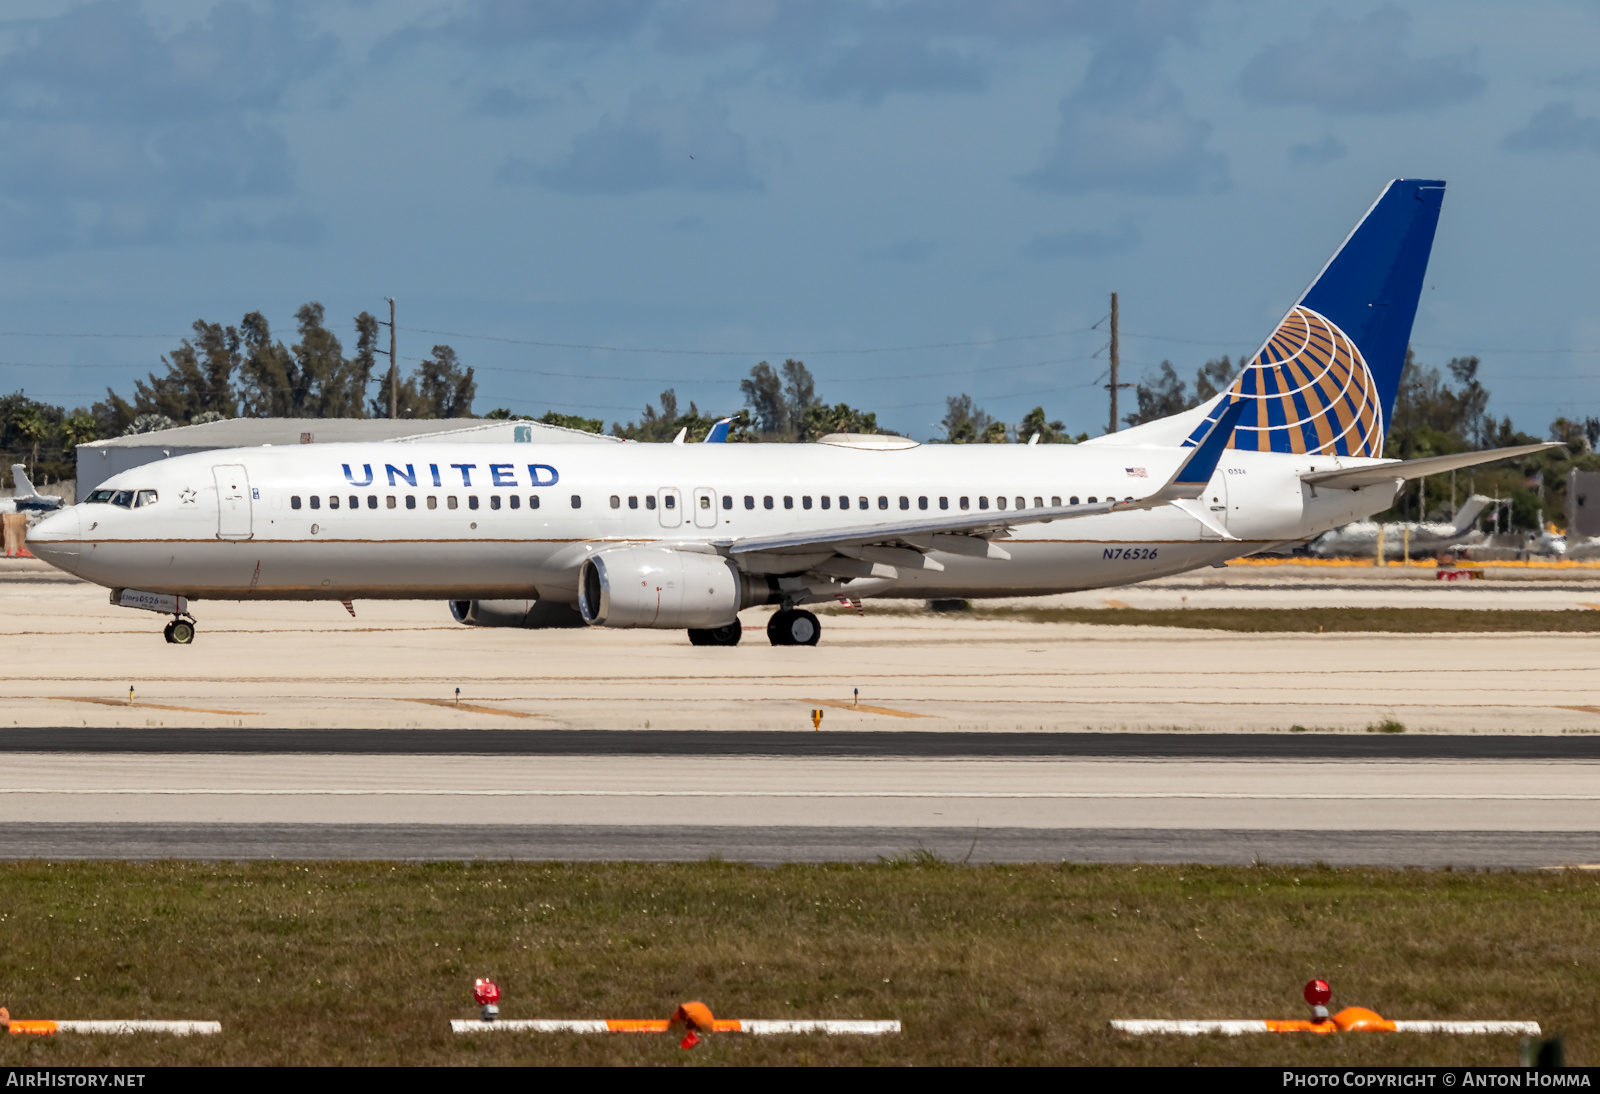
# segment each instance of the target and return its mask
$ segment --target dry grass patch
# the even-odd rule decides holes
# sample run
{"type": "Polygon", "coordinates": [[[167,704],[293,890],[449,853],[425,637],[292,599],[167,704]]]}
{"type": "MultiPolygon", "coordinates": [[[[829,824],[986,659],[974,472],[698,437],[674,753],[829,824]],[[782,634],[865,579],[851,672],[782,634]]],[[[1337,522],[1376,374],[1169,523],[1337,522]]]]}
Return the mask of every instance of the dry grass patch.
{"type": "Polygon", "coordinates": [[[1300,984],[1315,974],[1334,983],[1337,1004],[1363,1004],[1394,1017],[1533,1018],[1566,1035],[1569,1062],[1595,1061],[1600,878],[1577,873],[1501,874],[1314,869],[1027,866],[966,868],[914,860],[869,866],[759,868],[734,864],[24,863],[0,865],[0,1000],[18,1017],[220,1018],[221,1037],[188,1039],[0,1038],[0,1064],[905,1063],[1515,1064],[1514,1039],[1414,1037],[1132,1039],[1110,1033],[1108,1017],[1298,1016],[1300,984]],[[697,997],[723,1017],[900,1017],[906,1033],[888,1038],[715,1038],[691,1054],[656,1036],[451,1036],[446,1019],[472,1016],[471,980],[489,973],[504,987],[504,1017],[666,1016],[678,1002],[697,997]]]}

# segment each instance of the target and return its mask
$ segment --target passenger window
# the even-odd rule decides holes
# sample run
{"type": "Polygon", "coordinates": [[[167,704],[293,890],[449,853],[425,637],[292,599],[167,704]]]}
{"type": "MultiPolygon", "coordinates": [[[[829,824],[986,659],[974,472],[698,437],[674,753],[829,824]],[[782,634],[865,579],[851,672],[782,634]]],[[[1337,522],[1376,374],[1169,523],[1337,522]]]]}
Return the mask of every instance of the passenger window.
{"type": "Polygon", "coordinates": [[[154,490],[139,490],[136,495],[135,502],[135,507],[142,507],[155,504],[157,500],[157,492],[154,490]]]}
{"type": "Polygon", "coordinates": [[[1023,497],[1017,497],[1015,500],[1015,507],[1018,509],[1022,509],[1026,508],[1026,499],[1023,497]]]}
{"type": "Polygon", "coordinates": [[[636,511],[639,507],[638,497],[630,495],[628,499],[628,507],[636,511]]]}
{"type": "Polygon", "coordinates": [[[471,495],[466,498],[469,510],[477,510],[479,507],[479,498],[475,495],[471,495]]]}
{"type": "Polygon", "coordinates": [[[909,498],[905,496],[901,496],[899,499],[899,506],[901,510],[908,510],[910,507],[909,498]]]}
{"type": "Polygon", "coordinates": [[[657,498],[653,495],[647,495],[645,498],[645,506],[647,510],[655,510],[657,506],[657,498]]]}
{"type": "Polygon", "coordinates": [[[1089,496],[1087,500],[1089,504],[1094,504],[1098,502],[1098,498],[1095,496],[1089,496]]]}
{"type": "Polygon", "coordinates": [[[864,496],[858,498],[858,508],[865,510],[869,508],[869,499],[864,496]]]}
{"type": "Polygon", "coordinates": [[[437,496],[427,496],[426,501],[426,507],[430,510],[435,510],[437,507],[437,496]]]}
{"type": "Polygon", "coordinates": [[[965,510],[969,509],[969,500],[967,496],[962,496],[959,500],[959,505],[960,509],[965,510]]]}
{"type": "Polygon", "coordinates": [[[748,510],[753,510],[755,507],[755,501],[754,496],[746,495],[744,498],[744,507],[748,510]]]}
{"type": "Polygon", "coordinates": [[[676,505],[676,494],[667,494],[664,499],[664,506],[668,509],[675,509],[676,505]]]}
{"type": "MultiPolygon", "coordinates": [[[[1004,510],[1007,508],[1007,498],[1003,496],[999,496],[996,500],[997,509],[1004,510]]],[[[980,498],[980,508],[987,508],[987,498],[980,498]]]]}
{"type": "Polygon", "coordinates": [[[302,506],[302,501],[301,497],[296,495],[290,497],[290,507],[294,510],[299,510],[302,506]]]}
{"type": "Polygon", "coordinates": [[[949,506],[948,497],[941,496],[939,499],[939,508],[942,510],[948,510],[949,506]]]}
{"type": "Polygon", "coordinates": [[[712,498],[708,495],[700,495],[698,499],[699,507],[704,510],[708,510],[712,508],[712,498]]]}
{"type": "Polygon", "coordinates": [[[733,497],[725,494],[722,498],[722,508],[725,510],[731,510],[733,507],[733,497]]]}
{"type": "Polygon", "coordinates": [[[310,496],[308,500],[309,502],[309,506],[312,510],[316,510],[320,509],[320,496],[310,496]]]}
{"type": "Polygon", "coordinates": [[[540,508],[540,499],[538,495],[532,495],[529,499],[529,505],[530,509],[536,509],[540,508]]]}
{"type": "Polygon", "coordinates": [[[458,501],[457,497],[452,495],[446,497],[446,505],[448,509],[453,510],[458,509],[458,501]]]}
{"type": "MultiPolygon", "coordinates": [[[[621,504],[619,495],[611,495],[609,498],[610,507],[614,509],[620,509],[621,504]]],[[[497,503],[498,499],[493,499],[491,503],[491,507],[498,507],[497,503]]]]}
{"type": "Polygon", "coordinates": [[[395,496],[386,496],[386,507],[389,509],[395,509],[397,504],[395,496]]]}
{"type": "Polygon", "coordinates": [[[407,495],[405,499],[405,508],[409,510],[416,510],[416,497],[413,495],[407,495]]]}
{"type": "Polygon", "coordinates": [[[812,500],[811,496],[807,495],[802,497],[802,508],[809,511],[812,507],[812,500]]]}
{"type": "Polygon", "coordinates": [[[989,499],[985,496],[980,496],[978,500],[980,510],[987,510],[989,507],[989,499]]]}
{"type": "Polygon", "coordinates": [[[827,495],[820,496],[820,504],[822,509],[825,510],[829,509],[831,504],[831,497],[827,495]]]}
{"type": "MultiPolygon", "coordinates": [[[[1042,497],[1038,497],[1036,496],[1033,503],[1035,508],[1043,507],[1044,503],[1042,497]]],[[[1058,505],[1059,503],[1059,499],[1057,499],[1052,503],[1058,505]]]]}
{"type": "Polygon", "coordinates": [[[331,495],[328,499],[328,507],[335,510],[340,508],[340,498],[336,495],[331,495]]]}
{"type": "MultiPolygon", "coordinates": [[[[497,510],[501,508],[501,497],[498,495],[491,495],[489,498],[489,506],[491,510],[497,510]]],[[[612,497],[613,508],[618,507],[616,495],[612,497]]]]}
{"type": "Polygon", "coordinates": [[[1079,496],[1071,496],[1069,500],[1069,504],[1075,506],[1080,504],[1079,496]]]}
{"type": "Polygon", "coordinates": [[[794,508],[794,500],[792,496],[785,495],[783,499],[783,505],[786,510],[794,508]]]}
{"type": "MultiPolygon", "coordinates": [[[[580,495],[571,495],[571,508],[576,509],[580,509],[582,505],[582,500],[580,495]]],[[[668,501],[670,506],[671,498],[669,495],[668,501]]]]}
{"type": "Polygon", "coordinates": [[[881,510],[885,510],[889,508],[889,505],[887,496],[879,496],[878,501],[878,508],[881,510]]]}
{"type": "Polygon", "coordinates": [[[919,496],[918,501],[918,506],[919,510],[927,510],[929,506],[927,496],[919,496]]]}
{"type": "Polygon", "coordinates": [[[510,495],[507,500],[510,508],[515,510],[520,508],[521,501],[520,496],[514,495],[510,495]]]}
{"type": "Polygon", "coordinates": [[[765,495],[763,501],[764,508],[770,510],[774,507],[774,500],[772,495],[765,495]]]}
{"type": "Polygon", "coordinates": [[[849,497],[842,495],[839,498],[839,508],[842,510],[847,510],[850,506],[849,497]]]}
{"type": "Polygon", "coordinates": [[[359,496],[352,495],[348,497],[349,504],[349,508],[353,510],[360,508],[359,496]]]}
{"type": "Polygon", "coordinates": [[[374,510],[378,508],[378,499],[376,495],[368,495],[367,500],[367,508],[374,510]]]}

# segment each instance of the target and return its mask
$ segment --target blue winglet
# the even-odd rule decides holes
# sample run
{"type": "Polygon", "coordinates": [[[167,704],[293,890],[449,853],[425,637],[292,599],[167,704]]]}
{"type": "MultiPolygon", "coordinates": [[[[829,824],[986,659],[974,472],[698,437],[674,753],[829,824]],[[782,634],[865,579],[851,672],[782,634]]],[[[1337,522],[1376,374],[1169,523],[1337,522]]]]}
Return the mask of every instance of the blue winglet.
{"type": "Polygon", "coordinates": [[[1246,405],[1246,400],[1234,399],[1226,404],[1217,420],[1176,473],[1167,487],[1204,487],[1210,480],[1232,436],[1246,405]]]}
{"type": "Polygon", "coordinates": [[[730,432],[730,423],[734,420],[731,416],[717,421],[706,436],[703,443],[725,443],[730,432]]]}

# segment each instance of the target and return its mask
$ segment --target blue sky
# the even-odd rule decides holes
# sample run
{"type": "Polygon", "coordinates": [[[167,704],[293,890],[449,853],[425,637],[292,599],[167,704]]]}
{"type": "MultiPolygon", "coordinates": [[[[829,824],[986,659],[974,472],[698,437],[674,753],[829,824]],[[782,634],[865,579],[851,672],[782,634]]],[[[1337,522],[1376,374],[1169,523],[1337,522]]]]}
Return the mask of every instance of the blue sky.
{"type": "Polygon", "coordinates": [[[936,434],[945,395],[963,392],[1011,423],[1039,403],[1075,431],[1105,428],[1103,318],[1111,290],[1121,293],[1126,379],[1171,359],[1187,376],[1209,356],[1252,351],[1389,177],[1442,177],[1450,183],[1413,343],[1427,361],[1481,355],[1496,412],[1539,434],[1556,414],[1600,415],[1600,316],[1592,260],[1600,237],[1592,182],[1600,165],[1600,6],[1590,3],[1310,4],[968,0],[868,3],[801,0],[259,3],[10,3],[0,26],[0,384],[73,407],[128,388],[199,318],[228,322],[261,309],[287,339],[297,305],[319,299],[352,343],[351,316],[398,298],[401,355],[415,360],[443,340],[480,371],[478,409],[555,410],[626,421],[668,385],[709,412],[739,407],[738,381],[758,359],[804,358],[824,399],[878,410],[882,424],[920,437],[936,434]]]}

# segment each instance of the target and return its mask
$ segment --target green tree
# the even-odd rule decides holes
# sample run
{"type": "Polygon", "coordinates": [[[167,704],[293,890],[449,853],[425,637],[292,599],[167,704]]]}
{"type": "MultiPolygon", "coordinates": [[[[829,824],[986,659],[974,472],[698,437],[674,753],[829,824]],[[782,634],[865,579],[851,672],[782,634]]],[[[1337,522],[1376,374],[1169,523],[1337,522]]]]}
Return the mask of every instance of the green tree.
{"type": "Polygon", "coordinates": [[[1018,443],[1029,443],[1036,434],[1041,444],[1056,443],[1080,443],[1088,438],[1088,434],[1082,434],[1077,438],[1070,437],[1061,421],[1048,421],[1042,405],[1030,411],[1016,427],[1016,435],[1018,443]]]}
{"type": "Polygon", "coordinates": [[[945,430],[944,442],[949,443],[986,443],[984,439],[992,436],[995,426],[999,426],[1002,440],[1004,436],[1005,424],[996,422],[991,415],[977,406],[970,395],[964,394],[946,397],[947,413],[940,423],[945,430]]]}
{"type": "Polygon", "coordinates": [[[1193,402],[1186,409],[1206,402],[1230,387],[1237,371],[1228,356],[1224,354],[1222,358],[1209,360],[1197,370],[1193,402]]]}
{"type": "Polygon", "coordinates": [[[599,434],[604,432],[604,420],[586,418],[576,415],[563,414],[553,411],[547,411],[544,415],[535,420],[545,424],[554,425],[586,432],[599,434]]]}
{"type": "Polygon", "coordinates": [[[1135,391],[1138,409],[1124,416],[1124,422],[1131,427],[1177,414],[1198,404],[1190,400],[1184,381],[1180,378],[1170,361],[1165,360],[1161,363],[1157,377],[1136,384],[1135,391]]]}
{"type": "Polygon", "coordinates": [[[37,474],[38,456],[40,447],[52,434],[54,426],[49,417],[37,405],[31,405],[21,409],[12,419],[13,426],[30,447],[31,452],[30,467],[30,474],[37,474]]]}
{"type": "MultiPolygon", "coordinates": [[[[449,345],[436,345],[429,356],[400,385],[398,403],[399,417],[423,419],[467,418],[473,416],[471,410],[476,391],[473,368],[461,368],[456,352],[449,345]]],[[[381,407],[387,416],[387,397],[373,400],[374,414],[381,407]]]]}
{"type": "Polygon", "coordinates": [[[842,403],[831,407],[821,403],[815,403],[804,410],[801,415],[797,439],[804,441],[814,441],[823,436],[836,433],[879,434],[886,432],[877,424],[875,412],[866,412],[842,403]]]}
{"type": "MultiPolygon", "coordinates": [[[[668,389],[660,394],[661,411],[658,413],[653,405],[647,404],[640,420],[626,424],[613,423],[613,435],[639,441],[659,443],[672,441],[681,429],[686,431],[685,441],[695,443],[703,440],[718,419],[701,413],[692,401],[686,414],[680,414],[675,389],[668,389]]],[[[730,428],[730,440],[748,440],[750,419],[747,413],[741,411],[730,428]]]]}
{"type": "Polygon", "coordinates": [[[798,360],[787,359],[778,371],[764,361],[752,367],[750,377],[741,381],[741,390],[752,413],[757,427],[766,438],[776,440],[794,440],[799,437],[806,411],[819,404],[813,378],[804,364],[798,360]]]}
{"type": "Polygon", "coordinates": [[[193,324],[194,340],[184,339],[176,350],[161,358],[167,373],[158,377],[152,372],[143,380],[135,381],[133,408],[135,415],[156,414],[187,424],[200,414],[210,412],[229,419],[237,414],[237,400],[233,385],[235,373],[241,363],[240,338],[235,328],[198,320],[193,324]]]}

